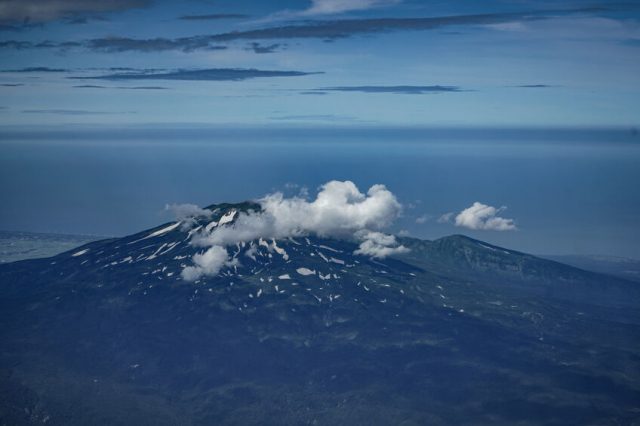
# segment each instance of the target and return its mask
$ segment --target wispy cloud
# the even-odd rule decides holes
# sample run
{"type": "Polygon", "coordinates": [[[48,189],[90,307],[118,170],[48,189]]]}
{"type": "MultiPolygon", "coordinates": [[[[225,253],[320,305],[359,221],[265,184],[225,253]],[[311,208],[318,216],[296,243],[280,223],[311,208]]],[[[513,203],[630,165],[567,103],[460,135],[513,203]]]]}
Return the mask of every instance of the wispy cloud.
{"type": "Polygon", "coordinates": [[[417,218],[416,218],[415,222],[419,224],[423,224],[433,218],[433,216],[428,214],[425,214],[421,216],[417,218]]]}
{"type": "Polygon", "coordinates": [[[78,85],[72,87],[76,88],[89,89],[108,89],[129,90],[170,90],[166,87],[158,86],[111,86],[89,85],[78,85]]]}
{"type": "Polygon", "coordinates": [[[549,85],[543,84],[536,84],[532,85],[523,85],[511,86],[509,87],[522,88],[545,88],[560,87],[558,86],[549,85]]]}
{"type": "Polygon", "coordinates": [[[46,114],[69,115],[73,116],[90,115],[102,115],[125,114],[135,114],[137,111],[124,111],[116,112],[102,111],[80,110],[56,109],[33,109],[31,110],[22,110],[21,113],[34,114],[46,114]]]}
{"type": "Polygon", "coordinates": [[[444,214],[437,219],[436,221],[439,223],[446,223],[450,222],[451,218],[455,213],[454,212],[451,212],[444,214]]]}
{"type": "Polygon", "coordinates": [[[188,70],[179,70],[171,72],[159,73],[118,73],[87,77],[68,77],[72,79],[87,80],[93,80],[97,79],[104,80],[172,80],[195,81],[239,81],[256,78],[279,77],[291,77],[321,74],[317,72],[285,71],[278,71],[251,69],[233,68],[216,68],[214,69],[188,70]]]}
{"type": "Polygon", "coordinates": [[[399,3],[403,0],[312,0],[312,5],[310,8],[299,13],[302,16],[322,15],[343,13],[351,11],[366,10],[374,8],[391,6],[399,3]]]}
{"type": "Polygon", "coordinates": [[[442,86],[436,85],[434,86],[356,86],[334,87],[328,87],[317,89],[322,92],[331,91],[353,92],[374,93],[383,93],[406,94],[412,95],[449,92],[461,92],[463,90],[456,86],[442,86]]]}
{"type": "Polygon", "coordinates": [[[463,227],[474,230],[485,230],[502,231],[517,230],[513,219],[506,219],[497,216],[500,212],[506,210],[505,206],[497,208],[483,204],[479,202],[475,202],[472,206],[460,212],[455,219],[455,225],[459,227],[463,227]]]}
{"type": "Polygon", "coordinates": [[[312,4],[309,8],[302,10],[284,10],[273,14],[269,16],[261,22],[289,19],[299,17],[308,17],[340,14],[355,11],[361,11],[376,8],[388,7],[402,2],[402,0],[311,0],[312,4]]]}
{"type": "Polygon", "coordinates": [[[294,115],[273,117],[269,117],[270,120],[289,121],[317,121],[340,122],[345,122],[362,121],[356,117],[351,116],[341,115],[323,114],[325,115],[294,115]]]}
{"type": "Polygon", "coordinates": [[[177,18],[177,19],[182,20],[193,21],[210,20],[233,19],[239,19],[248,18],[252,15],[240,14],[209,14],[207,15],[184,15],[177,18]]]}
{"type": "Polygon", "coordinates": [[[193,204],[171,204],[173,205],[166,204],[164,211],[172,213],[175,217],[175,220],[181,222],[181,227],[183,230],[190,229],[196,222],[196,218],[209,217],[213,216],[213,211],[207,209],[203,209],[193,204]]]}

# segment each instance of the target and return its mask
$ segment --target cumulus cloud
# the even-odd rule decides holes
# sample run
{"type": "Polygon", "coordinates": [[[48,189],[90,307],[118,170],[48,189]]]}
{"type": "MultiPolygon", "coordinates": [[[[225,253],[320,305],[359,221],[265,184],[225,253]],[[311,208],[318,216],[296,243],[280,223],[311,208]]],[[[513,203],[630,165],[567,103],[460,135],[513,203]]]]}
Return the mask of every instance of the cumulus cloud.
{"type": "Polygon", "coordinates": [[[353,182],[333,181],[322,185],[316,199],[312,201],[297,197],[287,198],[280,191],[258,200],[264,211],[262,214],[240,215],[234,226],[217,228],[202,240],[206,244],[213,245],[218,244],[225,245],[243,241],[247,242],[261,237],[278,238],[307,235],[313,233],[321,237],[347,237],[362,229],[379,231],[390,225],[400,214],[401,206],[394,195],[383,185],[373,185],[366,194],[361,193],[353,182]]]}
{"type": "Polygon", "coordinates": [[[507,219],[499,217],[496,215],[507,208],[504,206],[497,208],[483,204],[479,202],[475,202],[472,206],[460,212],[455,219],[455,226],[464,227],[474,230],[489,230],[500,231],[517,230],[513,219],[507,219]]]}
{"type": "MultiPolygon", "coordinates": [[[[402,207],[394,195],[383,185],[374,185],[365,193],[360,192],[353,182],[332,181],[321,186],[316,199],[312,201],[299,197],[287,198],[280,192],[268,195],[258,201],[262,208],[260,212],[240,213],[232,225],[215,227],[210,233],[199,233],[193,240],[194,245],[209,248],[205,255],[214,247],[220,247],[206,257],[198,257],[193,266],[183,271],[183,278],[189,280],[204,275],[214,275],[223,267],[231,265],[220,260],[222,251],[226,252],[226,246],[242,242],[248,242],[261,238],[279,239],[304,236],[312,234],[322,237],[353,238],[362,242],[359,248],[355,253],[379,258],[407,251],[403,246],[395,247],[396,241],[393,236],[387,236],[380,231],[392,224],[401,213],[402,207]]],[[[230,262],[227,255],[226,262],[230,262]]]]}

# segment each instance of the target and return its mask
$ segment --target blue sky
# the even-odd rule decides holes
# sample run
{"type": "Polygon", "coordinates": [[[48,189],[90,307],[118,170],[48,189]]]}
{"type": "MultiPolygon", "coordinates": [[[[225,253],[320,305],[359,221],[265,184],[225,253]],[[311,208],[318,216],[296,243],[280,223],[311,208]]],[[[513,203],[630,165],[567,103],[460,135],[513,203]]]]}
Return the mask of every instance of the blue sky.
{"type": "Polygon", "coordinates": [[[637,126],[640,98],[637,71],[640,60],[640,3],[634,2],[467,1],[353,0],[207,2],[44,0],[1,0],[0,5],[0,124],[18,126],[78,124],[114,124],[195,123],[219,125],[291,125],[506,126],[637,126]]]}

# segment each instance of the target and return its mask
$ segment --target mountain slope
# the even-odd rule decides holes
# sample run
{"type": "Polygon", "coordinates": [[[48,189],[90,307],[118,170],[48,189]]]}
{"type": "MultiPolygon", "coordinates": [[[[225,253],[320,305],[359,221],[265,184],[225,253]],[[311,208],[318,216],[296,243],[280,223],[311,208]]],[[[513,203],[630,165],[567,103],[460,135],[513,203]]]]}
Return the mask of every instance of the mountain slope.
{"type": "Polygon", "coordinates": [[[502,282],[507,289],[516,289],[520,292],[529,292],[549,298],[557,298],[610,307],[620,306],[637,306],[640,299],[640,286],[632,282],[616,277],[590,272],[554,261],[515,251],[506,249],[460,235],[455,235],[432,241],[423,241],[406,238],[399,238],[403,245],[413,250],[403,258],[406,262],[447,275],[455,274],[459,276],[466,275],[467,279],[479,282],[492,282],[492,286],[497,287],[502,282]]]}
{"type": "Polygon", "coordinates": [[[259,209],[254,203],[210,205],[213,214],[195,218],[188,231],[181,223],[169,223],[128,237],[91,243],[55,257],[0,266],[0,337],[4,343],[0,356],[0,420],[7,424],[163,424],[491,424],[638,424],[640,393],[640,321],[636,285],[458,236],[433,241],[401,240],[412,251],[402,256],[380,260],[354,254],[356,243],[313,236],[274,241],[262,239],[229,247],[229,252],[240,264],[222,269],[218,275],[187,282],[180,273],[203,248],[193,245],[196,228],[232,226],[240,212],[259,209]]]}
{"type": "Polygon", "coordinates": [[[542,255],[541,257],[545,259],[552,260],[586,270],[614,276],[636,282],[640,281],[640,260],[619,257],[605,256],[571,255],[542,255]]]}

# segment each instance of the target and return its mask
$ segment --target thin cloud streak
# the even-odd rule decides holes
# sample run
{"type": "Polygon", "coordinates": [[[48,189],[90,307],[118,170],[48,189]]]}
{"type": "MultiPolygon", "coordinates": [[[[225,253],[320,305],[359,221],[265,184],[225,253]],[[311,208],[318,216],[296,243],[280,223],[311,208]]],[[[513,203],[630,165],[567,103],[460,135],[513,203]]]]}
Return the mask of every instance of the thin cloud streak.
{"type": "Polygon", "coordinates": [[[251,18],[251,15],[241,14],[211,14],[207,15],[184,15],[177,18],[179,20],[195,21],[208,20],[235,19],[251,18]]]}
{"type": "Polygon", "coordinates": [[[134,111],[124,111],[116,112],[100,111],[78,110],[56,109],[36,109],[32,110],[22,110],[21,113],[32,114],[47,114],[68,115],[72,116],[93,115],[106,115],[129,114],[134,114],[138,112],[134,111]]]}
{"type": "Polygon", "coordinates": [[[256,78],[275,77],[291,77],[321,74],[321,72],[278,71],[251,69],[233,68],[218,68],[216,69],[188,70],[179,70],[171,72],[161,73],[123,73],[109,74],[100,76],[82,77],[69,77],[70,79],[85,80],[170,80],[195,81],[239,81],[256,78]]]}
{"type": "Polygon", "coordinates": [[[89,85],[79,85],[77,86],[73,86],[73,88],[90,89],[107,89],[130,90],[170,90],[169,88],[160,86],[134,86],[130,87],[124,86],[117,86],[113,87],[111,86],[89,85]]]}
{"type": "Polygon", "coordinates": [[[464,91],[456,86],[444,86],[437,85],[433,86],[357,86],[335,87],[329,87],[316,89],[321,92],[332,91],[351,92],[374,93],[384,93],[407,94],[412,94],[410,95],[448,92],[459,92],[464,91]]]}
{"type": "Polygon", "coordinates": [[[0,72],[9,73],[20,73],[51,72],[57,73],[62,72],[67,72],[70,70],[57,68],[39,67],[26,67],[28,68],[16,69],[4,70],[0,70],[0,72]]]}

